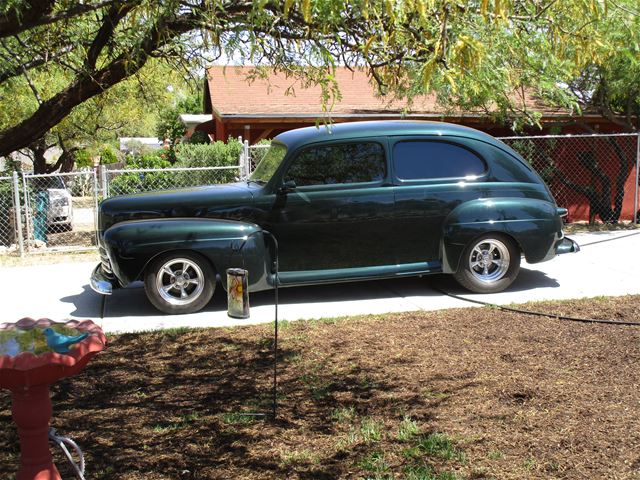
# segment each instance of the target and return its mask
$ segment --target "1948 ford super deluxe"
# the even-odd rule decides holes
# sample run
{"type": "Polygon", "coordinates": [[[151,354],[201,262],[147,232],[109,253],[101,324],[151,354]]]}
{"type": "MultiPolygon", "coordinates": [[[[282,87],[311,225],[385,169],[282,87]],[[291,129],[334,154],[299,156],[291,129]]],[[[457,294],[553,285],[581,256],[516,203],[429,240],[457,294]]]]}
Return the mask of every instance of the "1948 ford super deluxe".
{"type": "Polygon", "coordinates": [[[91,287],[103,295],[137,280],[143,280],[148,298],[155,307],[166,313],[188,313],[200,310],[212,299],[218,275],[226,291],[226,268],[247,268],[250,292],[271,289],[277,277],[281,287],[450,272],[466,289],[482,293],[498,292],[508,287],[519,273],[521,255],[530,263],[546,261],[558,254],[579,251],[577,244],[563,235],[561,218],[567,211],[558,207],[545,184],[520,155],[491,136],[466,127],[437,122],[377,121],[298,129],[276,136],[269,150],[248,180],[235,183],[114,197],[101,202],[99,216],[99,242],[101,261],[92,274],[91,287]],[[276,278],[275,238],[277,242],[279,274],[276,278]]]}

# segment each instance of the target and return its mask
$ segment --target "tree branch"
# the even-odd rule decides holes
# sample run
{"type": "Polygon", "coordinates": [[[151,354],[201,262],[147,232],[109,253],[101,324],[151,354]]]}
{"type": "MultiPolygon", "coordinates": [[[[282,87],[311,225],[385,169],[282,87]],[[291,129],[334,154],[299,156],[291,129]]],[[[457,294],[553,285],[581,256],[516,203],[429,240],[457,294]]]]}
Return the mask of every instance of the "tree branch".
{"type": "Polygon", "coordinates": [[[106,6],[119,3],[117,0],[105,0],[95,3],[82,3],[61,12],[54,14],[51,13],[55,4],[55,0],[27,0],[28,7],[21,11],[11,11],[0,18],[0,38],[12,36],[35,27],[54,23],[63,20],[67,20],[72,18],[89,12],[98,10],[106,6]]]}
{"type": "Polygon", "coordinates": [[[166,18],[160,18],[149,33],[139,45],[139,49],[133,49],[133,53],[126,52],[117,57],[106,66],[92,74],[79,76],[66,88],[51,98],[43,102],[31,116],[18,124],[4,131],[0,136],[0,156],[4,156],[29,144],[33,138],[40,138],[48,131],[68,115],[75,106],[97,95],[138,71],[146,62],[152,52],[167,44],[175,38],[193,28],[193,17],[185,16],[169,22],[166,18]]]}

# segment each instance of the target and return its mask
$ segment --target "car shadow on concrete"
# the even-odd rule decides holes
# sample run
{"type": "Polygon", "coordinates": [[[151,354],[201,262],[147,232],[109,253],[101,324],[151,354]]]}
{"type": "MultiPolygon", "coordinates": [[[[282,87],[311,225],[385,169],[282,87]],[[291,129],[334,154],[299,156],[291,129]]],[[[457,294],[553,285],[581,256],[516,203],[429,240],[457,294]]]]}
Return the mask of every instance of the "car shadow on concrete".
{"type": "MultiPolygon", "coordinates": [[[[522,267],[517,278],[512,285],[503,292],[506,293],[523,292],[541,288],[558,288],[562,285],[554,278],[549,277],[545,272],[522,267]]],[[[427,285],[434,289],[457,295],[467,295],[472,293],[459,285],[451,275],[440,274],[431,276],[425,277],[425,281],[427,285]]],[[[483,294],[475,294],[481,297],[483,294]]]]}
{"type": "MultiPolygon", "coordinates": [[[[458,285],[452,276],[440,274],[418,277],[300,287],[279,288],[279,302],[281,306],[349,302],[385,301],[416,298],[424,300],[435,297],[442,297],[442,291],[458,295],[467,295],[471,293],[458,285]]],[[[102,313],[102,297],[85,285],[81,294],[61,298],[61,302],[72,303],[76,308],[70,315],[80,318],[103,318],[137,317],[146,317],[162,315],[147,300],[142,283],[137,282],[126,288],[115,290],[111,296],[105,298],[105,307],[102,313]]],[[[518,279],[504,293],[525,292],[532,289],[561,287],[558,282],[541,271],[522,268],[518,279]]],[[[222,314],[227,310],[226,293],[218,283],[213,300],[201,312],[191,315],[222,314]]],[[[251,308],[274,305],[274,291],[253,292],[250,296],[251,308]]]]}
{"type": "Polygon", "coordinates": [[[89,285],[84,285],[81,293],[60,298],[61,303],[69,303],[74,305],[75,309],[69,313],[74,317],[79,318],[97,319],[101,317],[102,303],[102,296],[94,292],[89,285]]]}
{"type": "MultiPolygon", "coordinates": [[[[314,286],[279,288],[279,302],[280,306],[309,304],[385,300],[393,299],[416,295],[427,296],[437,296],[441,294],[426,287],[423,280],[419,278],[408,278],[404,279],[356,282],[314,286]]],[[[107,297],[104,314],[104,318],[138,316],[142,317],[156,316],[160,314],[147,300],[142,284],[135,284],[124,289],[114,291],[112,295],[107,297]]],[[[213,300],[202,310],[197,315],[226,312],[227,306],[226,293],[218,283],[213,300]]],[[[273,305],[275,298],[273,290],[250,293],[250,304],[252,308],[273,305]]]]}

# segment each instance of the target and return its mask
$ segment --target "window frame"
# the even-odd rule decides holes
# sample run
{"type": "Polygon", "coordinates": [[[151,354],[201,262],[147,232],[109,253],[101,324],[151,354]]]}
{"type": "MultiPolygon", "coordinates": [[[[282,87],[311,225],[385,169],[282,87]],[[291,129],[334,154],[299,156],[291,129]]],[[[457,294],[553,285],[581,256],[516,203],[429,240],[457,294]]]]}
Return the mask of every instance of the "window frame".
{"type": "Polygon", "coordinates": [[[393,137],[389,138],[389,145],[390,159],[389,164],[393,171],[394,184],[399,185],[405,184],[428,183],[446,183],[475,182],[484,180],[489,174],[489,162],[480,154],[474,149],[464,143],[464,139],[458,138],[452,138],[444,136],[409,136],[407,137],[393,137]],[[408,143],[410,142],[426,142],[433,143],[448,144],[467,151],[478,159],[484,167],[484,171],[480,174],[471,176],[440,177],[407,179],[399,177],[397,173],[394,153],[396,145],[400,143],[408,143]]]}
{"type": "Polygon", "coordinates": [[[320,142],[307,144],[295,150],[283,166],[282,173],[280,177],[280,183],[283,184],[286,180],[287,173],[293,164],[303,153],[313,149],[363,143],[378,145],[381,149],[383,157],[384,173],[382,179],[365,182],[357,182],[326,184],[310,185],[296,185],[296,190],[305,191],[315,191],[345,189],[352,189],[356,188],[381,186],[388,183],[388,179],[391,173],[391,167],[389,161],[389,154],[387,142],[379,137],[374,138],[353,138],[327,142],[320,142]]]}

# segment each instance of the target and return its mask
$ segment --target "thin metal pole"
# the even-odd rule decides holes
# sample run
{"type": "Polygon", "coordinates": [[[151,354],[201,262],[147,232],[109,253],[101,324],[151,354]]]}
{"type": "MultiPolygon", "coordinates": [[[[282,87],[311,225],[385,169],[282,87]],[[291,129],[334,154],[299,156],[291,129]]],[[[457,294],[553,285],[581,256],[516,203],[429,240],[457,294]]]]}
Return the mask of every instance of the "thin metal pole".
{"type": "Polygon", "coordinates": [[[26,176],[23,172],[22,174],[22,178],[24,197],[25,214],[26,234],[26,239],[27,249],[29,248],[31,235],[30,234],[31,230],[30,213],[30,207],[26,176]]]}
{"type": "Polygon", "coordinates": [[[14,210],[16,229],[17,230],[16,235],[18,241],[19,247],[20,257],[24,257],[24,246],[22,226],[21,215],[21,210],[19,190],[18,175],[16,171],[13,171],[13,182],[14,204],[14,210]]]}
{"type": "Polygon", "coordinates": [[[96,239],[96,246],[99,246],[98,221],[98,211],[99,205],[98,198],[99,194],[97,172],[95,168],[92,171],[92,177],[94,189],[94,231],[96,239]]]}
{"type": "Polygon", "coordinates": [[[271,232],[264,231],[264,233],[270,236],[274,243],[274,253],[275,259],[274,263],[275,269],[275,304],[274,339],[274,352],[273,375],[273,419],[277,419],[277,377],[278,347],[278,310],[279,300],[278,296],[279,272],[279,246],[276,238],[271,232]]]}
{"type": "Polygon", "coordinates": [[[636,136],[637,147],[636,158],[635,184],[634,195],[634,203],[633,214],[634,224],[638,224],[638,211],[640,207],[638,203],[639,178],[640,162],[640,131],[636,136]]]}

